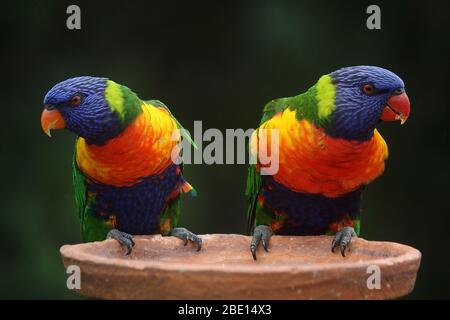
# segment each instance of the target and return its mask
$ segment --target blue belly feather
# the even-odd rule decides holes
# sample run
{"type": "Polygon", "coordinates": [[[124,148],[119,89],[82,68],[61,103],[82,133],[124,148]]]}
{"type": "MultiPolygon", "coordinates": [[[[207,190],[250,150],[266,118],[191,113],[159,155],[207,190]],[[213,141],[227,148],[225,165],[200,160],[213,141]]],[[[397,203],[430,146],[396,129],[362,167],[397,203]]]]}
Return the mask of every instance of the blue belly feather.
{"type": "Polygon", "coordinates": [[[335,198],[329,198],[319,194],[312,194],[298,193],[291,190],[276,181],[270,176],[263,177],[263,185],[262,194],[264,198],[264,209],[270,212],[283,212],[287,217],[281,229],[275,233],[285,235],[318,235],[327,233],[329,224],[342,221],[347,216],[351,219],[359,219],[362,188],[342,196],[335,198]]]}
{"type": "Polygon", "coordinates": [[[117,224],[115,227],[121,231],[135,235],[138,234],[152,234],[158,231],[159,223],[159,217],[167,204],[167,197],[184,182],[183,178],[178,165],[172,165],[160,174],[149,176],[144,178],[138,183],[132,186],[120,187],[94,183],[88,184],[88,192],[96,193],[96,199],[93,207],[94,213],[98,216],[106,219],[111,215],[115,215],[117,224]]]}

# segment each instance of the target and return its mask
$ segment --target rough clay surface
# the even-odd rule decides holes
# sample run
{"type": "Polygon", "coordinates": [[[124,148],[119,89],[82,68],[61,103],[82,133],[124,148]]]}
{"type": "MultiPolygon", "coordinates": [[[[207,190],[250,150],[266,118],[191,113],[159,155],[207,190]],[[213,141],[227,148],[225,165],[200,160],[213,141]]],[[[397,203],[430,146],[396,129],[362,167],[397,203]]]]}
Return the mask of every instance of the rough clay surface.
{"type": "Polygon", "coordinates": [[[136,245],[131,255],[126,256],[124,250],[115,240],[63,246],[60,250],[65,266],[76,264],[81,268],[81,285],[80,294],[90,297],[109,299],[390,299],[404,296],[413,290],[422,254],[414,248],[396,243],[369,241],[360,238],[352,240],[350,251],[344,259],[339,253],[331,253],[330,247],[332,238],[327,236],[310,237],[272,236],[270,243],[270,252],[266,253],[262,248],[258,249],[258,261],[253,261],[249,248],[251,237],[239,235],[211,234],[202,236],[203,248],[199,253],[190,244],[184,246],[183,241],[173,237],[149,236],[135,236],[136,245]],[[381,273],[381,289],[367,289],[368,269],[370,265],[379,266],[381,273]]]}

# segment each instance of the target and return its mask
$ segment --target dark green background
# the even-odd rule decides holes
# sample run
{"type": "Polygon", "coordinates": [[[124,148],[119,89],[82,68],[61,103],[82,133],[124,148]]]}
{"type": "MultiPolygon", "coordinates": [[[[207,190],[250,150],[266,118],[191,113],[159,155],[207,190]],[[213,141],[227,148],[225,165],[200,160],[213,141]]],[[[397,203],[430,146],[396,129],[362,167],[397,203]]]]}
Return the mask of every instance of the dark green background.
{"type": "MultiPolygon", "coordinates": [[[[221,1],[176,3],[171,1],[121,3],[110,2],[98,3],[75,1],[82,9],[82,31],[68,31],[65,26],[67,1],[10,1],[2,4],[0,29],[2,40],[1,166],[2,170],[0,236],[0,298],[78,298],[65,287],[65,274],[58,251],[61,245],[81,241],[71,186],[71,161],[74,137],[68,132],[56,132],[51,140],[41,131],[40,124],[43,96],[52,85],[69,77],[84,75],[106,76],[130,87],[145,99],[157,98],[165,102],[186,128],[192,130],[194,120],[203,120],[203,128],[253,128],[258,124],[263,104],[273,98],[297,94],[310,86],[322,75],[343,66],[365,64],[382,66],[392,70],[404,79],[411,102],[411,116],[405,127],[394,123],[382,125],[380,129],[391,150],[385,174],[367,188],[364,197],[362,224],[362,235],[365,239],[394,241],[411,245],[422,251],[423,259],[415,290],[410,298],[450,298],[450,263],[447,232],[450,219],[448,192],[449,174],[449,62],[449,4],[445,1],[419,1],[382,3],[382,31],[369,31],[365,26],[367,3],[342,1],[327,3],[323,1],[296,2],[274,1],[235,2],[221,1]]],[[[199,192],[197,199],[185,197],[181,224],[199,233],[244,233],[246,203],[243,196],[246,176],[246,165],[191,165],[186,167],[186,176],[199,192]]]]}

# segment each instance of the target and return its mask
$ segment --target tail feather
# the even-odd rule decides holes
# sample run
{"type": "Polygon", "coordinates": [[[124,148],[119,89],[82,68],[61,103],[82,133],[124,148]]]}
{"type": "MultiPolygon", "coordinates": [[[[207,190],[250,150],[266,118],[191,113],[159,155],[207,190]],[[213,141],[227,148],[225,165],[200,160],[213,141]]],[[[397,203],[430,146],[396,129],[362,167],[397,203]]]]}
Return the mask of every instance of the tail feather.
{"type": "Polygon", "coordinates": [[[195,188],[189,183],[186,181],[185,180],[181,187],[181,191],[184,193],[190,193],[191,196],[195,197],[197,196],[197,192],[195,188]]]}

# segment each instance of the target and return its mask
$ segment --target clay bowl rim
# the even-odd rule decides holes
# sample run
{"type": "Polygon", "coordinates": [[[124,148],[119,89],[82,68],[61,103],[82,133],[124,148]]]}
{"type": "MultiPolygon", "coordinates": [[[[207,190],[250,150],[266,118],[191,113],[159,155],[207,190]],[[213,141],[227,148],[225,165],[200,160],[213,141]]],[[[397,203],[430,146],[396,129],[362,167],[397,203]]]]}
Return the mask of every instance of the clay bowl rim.
{"type": "MultiPolygon", "coordinates": [[[[131,259],[116,257],[109,257],[87,252],[85,247],[96,246],[102,246],[111,244],[116,241],[109,239],[102,241],[69,245],[63,245],[60,249],[60,253],[65,260],[69,259],[98,266],[102,265],[106,267],[110,267],[140,271],[147,271],[156,269],[166,271],[189,272],[203,272],[207,271],[211,272],[228,273],[252,274],[259,273],[278,273],[283,274],[287,272],[291,273],[310,272],[320,272],[341,269],[352,270],[373,265],[390,267],[391,266],[421,260],[421,255],[420,251],[410,246],[393,242],[385,241],[369,241],[362,238],[358,238],[357,242],[362,241],[367,243],[388,245],[391,248],[396,250],[397,255],[389,257],[382,257],[373,259],[341,262],[340,263],[332,262],[322,263],[279,265],[270,264],[266,265],[255,261],[251,264],[227,264],[224,268],[224,264],[204,263],[199,263],[191,262],[188,264],[180,262],[162,261],[131,259]]],[[[204,234],[199,236],[203,239],[213,236],[229,236],[250,237],[245,235],[237,234],[204,234]]],[[[142,241],[152,241],[148,238],[155,235],[149,236],[135,236],[135,240],[136,244],[142,241]]],[[[303,238],[303,236],[275,236],[278,237],[303,238]]],[[[201,255],[202,251],[193,253],[201,255]]],[[[249,251],[249,259],[253,260],[250,253],[249,251]]],[[[330,238],[330,236],[316,236],[330,238]]]]}

